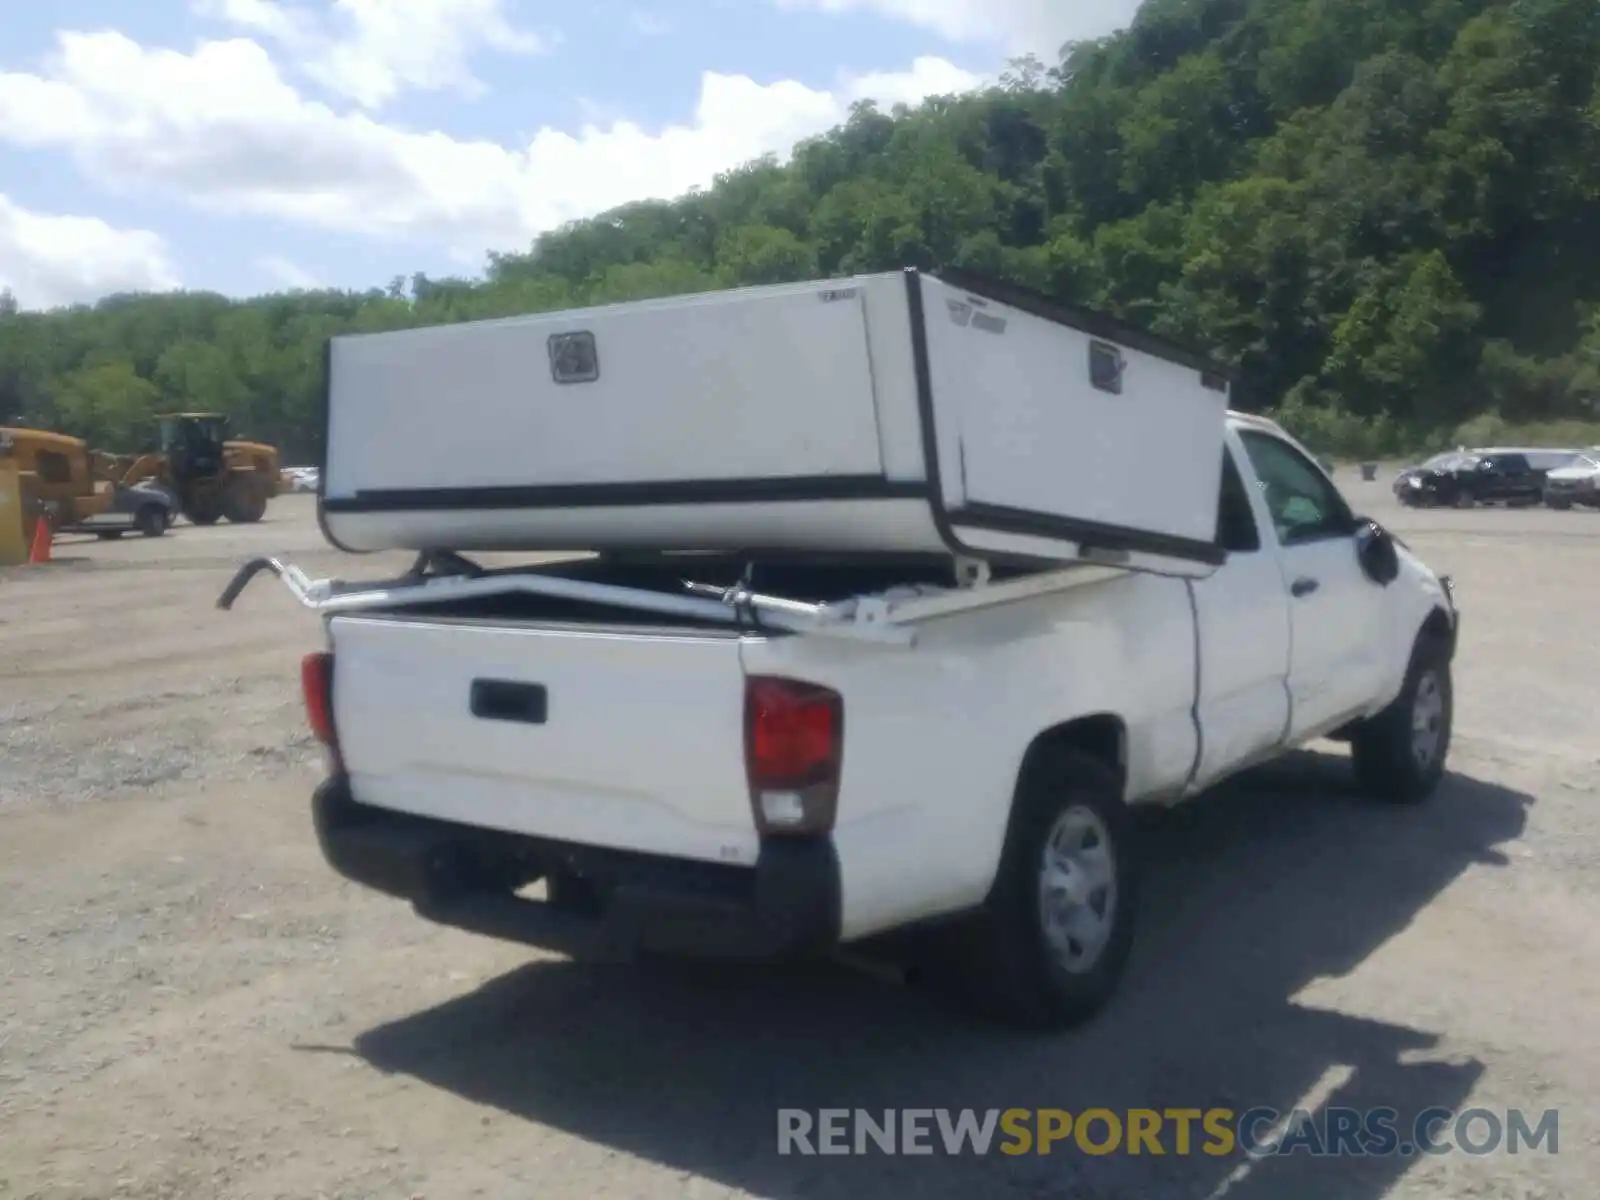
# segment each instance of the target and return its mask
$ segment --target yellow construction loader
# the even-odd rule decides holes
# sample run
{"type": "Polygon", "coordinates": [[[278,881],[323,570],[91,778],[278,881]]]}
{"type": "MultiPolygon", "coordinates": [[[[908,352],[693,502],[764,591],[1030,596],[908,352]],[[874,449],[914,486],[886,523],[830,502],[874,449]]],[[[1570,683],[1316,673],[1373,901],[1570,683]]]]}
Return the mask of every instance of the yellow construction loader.
{"type": "Polygon", "coordinates": [[[268,501],[281,493],[279,451],[272,445],[228,438],[229,418],[219,413],[180,413],[158,416],[158,449],[141,455],[102,456],[102,472],[127,485],[147,480],[159,483],[176,495],[181,512],[191,523],[210,526],[222,518],[238,523],[254,523],[264,516],[268,501]]]}

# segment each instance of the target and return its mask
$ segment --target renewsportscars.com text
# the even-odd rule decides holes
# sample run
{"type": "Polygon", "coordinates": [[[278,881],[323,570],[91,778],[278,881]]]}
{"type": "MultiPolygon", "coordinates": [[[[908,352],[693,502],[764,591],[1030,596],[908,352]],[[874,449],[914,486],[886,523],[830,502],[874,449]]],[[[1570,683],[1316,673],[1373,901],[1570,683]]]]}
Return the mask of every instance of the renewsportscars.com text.
{"type": "Polygon", "coordinates": [[[1558,1111],[1426,1108],[1407,1121],[1392,1108],[1356,1109],[1332,1107],[1316,1111],[1256,1107],[1244,1110],[1224,1108],[1108,1109],[910,1109],[779,1109],[778,1152],[784,1155],[954,1155],[1111,1154],[1225,1157],[1241,1153],[1253,1158],[1305,1154],[1313,1157],[1523,1153],[1559,1153],[1558,1111]]]}

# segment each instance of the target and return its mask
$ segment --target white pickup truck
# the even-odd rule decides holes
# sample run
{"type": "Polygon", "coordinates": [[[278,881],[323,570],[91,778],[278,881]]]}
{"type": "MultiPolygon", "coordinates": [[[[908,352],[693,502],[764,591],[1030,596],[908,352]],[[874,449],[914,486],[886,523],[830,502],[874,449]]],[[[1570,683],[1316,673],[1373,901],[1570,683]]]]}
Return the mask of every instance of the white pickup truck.
{"type": "MultiPolygon", "coordinates": [[[[1452,725],[1451,666],[1459,625],[1449,583],[1353,512],[1310,455],[1270,422],[1235,414],[1229,422],[1220,533],[1228,560],[1201,581],[1091,567],[989,581],[989,603],[963,606],[936,592],[884,606],[916,635],[912,646],[725,626],[698,618],[687,599],[682,617],[611,607],[607,587],[679,597],[685,577],[723,586],[746,565],[712,556],[556,563],[529,572],[573,586],[479,598],[462,586],[422,610],[329,603],[328,650],[306,660],[303,685],[312,728],[332,753],[333,771],[314,797],[315,824],[329,863],[350,879],[413,902],[425,918],[568,953],[637,951],[762,957],[821,952],[913,926],[970,947],[969,976],[1009,1018],[1052,1026],[1088,1017],[1111,995],[1132,943],[1136,869],[1124,837],[1130,806],[1183,802],[1238,771],[1332,733],[1349,740],[1358,782],[1378,799],[1422,800],[1441,779],[1452,725]],[[516,894],[543,879],[544,900],[516,894]]],[[[768,589],[822,603],[865,599],[914,579],[908,566],[845,563],[774,567],[768,589]]]]}
{"type": "Polygon", "coordinates": [[[426,919],[575,955],[653,953],[764,958],[820,954],[901,933],[1001,1018],[1044,1028],[1080,1022],[1108,1000],[1126,963],[1135,929],[1137,864],[1127,836],[1130,808],[1179,804],[1246,768],[1325,736],[1348,740],[1359,785],[1383,801],[1419,802],[1439,784],[1449,746],[1458,619],[1451,586],[1378,526],[1357,516],[1310,454],[1270,421],[1229,412],[1219,420],[1223,467],[1214,512],[1217,565],[1202,577],[1091,561],[1003,566],[932,554],[675,552],[626,550],[491,570],[456,552],[422,552],[411,574],[385,584],[317,582],[272,559],[246,563],[218,603],[230,607],[251,575],[269,567],[326,620],[327,649],[304,661],[304,703],[332,766],[312,805],[325,857],[345,877],[412,903],[426,919]]]}

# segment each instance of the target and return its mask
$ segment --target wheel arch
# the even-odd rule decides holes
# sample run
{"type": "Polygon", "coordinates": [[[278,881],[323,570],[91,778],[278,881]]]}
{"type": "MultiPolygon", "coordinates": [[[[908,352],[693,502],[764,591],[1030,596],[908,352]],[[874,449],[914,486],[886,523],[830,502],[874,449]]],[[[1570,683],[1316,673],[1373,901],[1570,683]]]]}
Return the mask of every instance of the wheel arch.
{"type": "Polygon", "coordinates": [[[1118,796],[1125,800],[1128,756],[1127,726],[1122,717],[1114,712],[1097,712],[1081,715],[1058,723],[1037,732],[1022,753],[1014,779],[1003,833],[996,846],[989,879],[990,892],[998,881],[1000,869],[1015,838],[1020,814],[1028,793],[1028,785],[1034,774],[1055,755],[1069,753],[1085,756],[1105,767],[1114,775],[1118,796]]]}
{"type": "Polygon", "coordinates": [[[1120,786],[1125,786],[1127,771],[1127,725],[1120,715],[1110,712],[1101,712],[1073,718],[1042,730],[1032,740],[1023,754],[1016,781],[1019,786],[1046,756],[1070,750],[1093,758],[1116,773],[1120,786]]]}
{"type": "Polygon", "coordinates": [[[1424,619],[1414,640],[1414,645],[1419,644],[1425,639],[1436,639],[1445,645],[1449,657],[1453,659],[1456,647],[1457,624],[1443,606],[1434,605],[1424,619]]]}

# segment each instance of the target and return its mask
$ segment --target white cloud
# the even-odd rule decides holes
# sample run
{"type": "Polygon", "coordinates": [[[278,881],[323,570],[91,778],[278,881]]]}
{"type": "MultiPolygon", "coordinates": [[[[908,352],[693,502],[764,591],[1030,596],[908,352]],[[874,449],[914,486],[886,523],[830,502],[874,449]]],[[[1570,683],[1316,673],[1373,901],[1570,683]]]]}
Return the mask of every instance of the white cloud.
{"type": "Polygon", "coordinates": [[[646,37],[664,36],[672,32],[675,27],[670,19],[662,15],[644,10],[637,9],[630,12],[628,20],[631,27],[636,34],[646,37]]]}
{"type": "Polygon", "coordinates": [[[703,73],[697,110],[688,122],[652,131],[627,121],[586,125],[574,134],[546,127],[515,147],[393,127],[304,98],[283,79],[265,49],[250,39],[204,42],[191,53],[146,48],[116,32],[60,34],[59,51],[38,73],[0,72],[0,139],[22,147],[66,151],[90,179],[111,191],[149,191],[216,211],[268,214],[330,229],[425,238],[459,253],[525,245],[532,234],[634,199],[674,196],[762,153],[786,154],[797,140],[836,125],[859,97],[905,100],[977,86],[979,78],[937,58],[918,59],[909,71],[847,79],[826,91],[791,80],[761,83],[744,76],[703,73]]]}
{"type": "Polygon", "coordinates": [[[514,27],[504,10],[504,0],[332,0],[317,7],[291,0],[194,0],[196,11],[279,45],[311,79],[333,92],[372,110],[380,107],[406,88],[429,90],[455,89],[476,95],[483,89],[469,69],[469,60],[481,50],[518,54],[544,53],[550,49],[555,38],[514,27]]]}
{"type": "Polygon", "coordinates": [[[886,108],[898,103],[914,105],[929,96],[964,92],[976,87],[981,81],[979,77],[941,58],[924,57],[915,60],[911,70],[903,72],[877,72],[858,76],[851,80],[848,91],[850,101],[865,97],[874,99],[886,108]]]}
{"type": "Polygon", "coordinates": [[[922,27],[953,41],[995,43],[1013,54],[1034,53],[1051,63],[1065,42],[1100,37],[1128,24],[1136,14],[1141,0],[772,0],[780,9],[810,9],[835,14],[863,10],[922,27]]]}
{"type": "Polygon", "coordinates": [[[118,229],[95,217],[33,213],[0,194],[0,289],[10,290],[22,308],[40,308],[91,300],[114,291],[167,290],[180,285],[163,240],[153,231],[118,229]]]}
{"type": "Polygon", "coordinates": [[[275,281],[292,289],[316,289],[323,286],[320,280],[313,274],[291,260],[277,255],[263,255],[256,260],[256,265],[275,281]]]}

